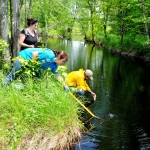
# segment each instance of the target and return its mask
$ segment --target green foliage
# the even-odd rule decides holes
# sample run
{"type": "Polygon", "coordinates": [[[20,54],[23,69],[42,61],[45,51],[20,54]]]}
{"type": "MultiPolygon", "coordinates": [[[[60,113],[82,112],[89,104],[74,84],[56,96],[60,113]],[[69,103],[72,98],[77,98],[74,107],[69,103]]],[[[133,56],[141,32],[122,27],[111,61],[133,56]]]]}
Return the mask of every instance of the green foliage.
{"type": "MultiPolygon", "coordinates": [[[[143,5],[141,1],[131,0],[122,1],[118,0],[84,0],[81,1],[71,0],[70,1],[66,0],[55,1],[53,0],[49,1],[49,0],[36,1],[34,0],[30,17],[38,18],[39,22],[39,26],[38,31],[46,35],[57,36],[61,37],[69,35],[67,31],[70,27],[74,33],[70,32],[69,36],[72,36],[72,39],[82,38],[86,35],[89,40],[94,39],[99,42],[104,43],[105,46],[109,48],[111,47],[117,49],[133,49],[135,50],[142,49],[146,50],[149,44],[149,41],[146,31],[148,29],[149,31],[149,23],[150,23],[148,7],[149,7],[149,1],[147,0],[144,1],[143,5]],[[80,32],[83,36],[78,36],[80,32]],[[111,40],[112,37],[115,37],[115,39],[111,40]],[[148,25],[146,30],[146,23],[148,25]]],[[[21,15],[21,22],[23,22],[25,14],[25,8],[27,8],[29,1],[27,0],[25,6],[22,0],[21,15]]]]}
{"type": "MultiPolygon", "coordinates": [[[[24,84],[24,89],[17,89],[15,86],[15,82],[19,82],[19,80],[16,81],[9,86],[5,87],[0,86],[0,97],[1,101],[0,106],[0,135],[0,149],[16,149],[17,145],[24,139],[22,138],[34,137],[36,133],[41,132],[39,133],[46,132],[48,135],[48,139],[56,135],[57,134],[62,133],[66,134],[69,128],[77,127],[81,129],[82,125],[78,118],[80,111],[78,106],[74,99],[64,90],[61,84],[54,79],[54,77],[48,74],[48,76],[44,76],[42,79],[40,78],[37,80],[32,80],[32,78],[28,78],[24,84]]],[[[0,77],[3,77],[2,72],[0,77]]]]}
{"type": "Polygon", "coordinates": [[[63,66],[58,66],[57,72],[59,72],[59,74],[63,77],[64,81],[66,76],[67,76],[67,71],[66,73],[67,67],[68,66],[65,66],[61,65],[63,66]]]}
{"type": "Polygon", "coordinates": [[[23,73],[25,76],[30,77],[34,77],[38,74],[40,66],[41,66],[41,63],[35,59],[36,60],[30,60],[30,61],[22,59],[24,58],[19,57],[15,57],[13,60],[13,61],[18,60],[21,62],[22,68],[17,72],[15,73],[23,73]]]}
{"type": "Polygon", "coordinates": [[[101,39],[103,42],[105,46],[106,44],[108,49],[114,49],[112,50],[117,49],[121,48],[120,47],[119,42],[119,38],[114,34],[115,35],[112,34],[108,36],[106,37],[108,38],[103,37],[103,39],[101,39]]]}
{"type": "MultiPolygon", "coordinates": [[[[15,57],[13,60],[13,61],[18,60],[21,62],[22,68],[17,72],[15,73],[21,74],[21,79],[22,77],[24,81],[26,77],[27,78],[40,77],[44,77],[49,71],[49,75],[50,73],[52,77],[52,74],[50,70],[50,69],[45,70],[41,68],[41,63],[35,59],[36,60],[30,60],[30,61],[22,59],[21,57],[15,57]]],[[[67,75],[66,70],[67,70],[67,66],[65,66],[61,65],[63,66],[58,66],[57,72],[65,79],[66,75],[67,75]]]]}
{"type": "Polygon", "coordinates": [[[129,50],[129,46],[130,48],[130,49],[139,51],[139,49],[142,49],[142,45],[140,45],[139,41],[144,39],[141,38],[143,37],[140,38],[139,36],[139,39],[132,36],[133,35],[127,35],[129,36],[125,36],[123,41],[122,46],[125,47],[125,50],[129,50]]]}
{"type": "Polygon", "coordinates": [[[0,52],[1,54],[4,50],[4,48],[10,46],[6,43],[8,42],[6,42],[2,39],[0,39],[0,52]]]}
{"type": "Polygon", "coordinates": [[[7,62],[3,59],[3,55],[1,54],[6,53],[7,53],[6,48],[9,46],[7,42],[6,42],[2,39],[0,39],[0,54],[1,68],[3,65],[3,69],[7,70],[10,66],[10,64],[6,63],[7,62]]]}

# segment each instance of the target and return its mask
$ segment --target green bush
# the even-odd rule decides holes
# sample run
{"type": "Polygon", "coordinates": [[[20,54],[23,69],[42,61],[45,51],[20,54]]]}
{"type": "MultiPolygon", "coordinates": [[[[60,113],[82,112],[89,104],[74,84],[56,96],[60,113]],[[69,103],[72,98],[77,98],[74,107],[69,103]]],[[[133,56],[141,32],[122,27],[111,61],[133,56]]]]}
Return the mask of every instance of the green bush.
{"type": "Polygon", "coordinates": [[[3,39],[0,39],[0,53],[2,53],[3,52],[5,47],[8,47],[7,41],[6,43],[3,39]]]}

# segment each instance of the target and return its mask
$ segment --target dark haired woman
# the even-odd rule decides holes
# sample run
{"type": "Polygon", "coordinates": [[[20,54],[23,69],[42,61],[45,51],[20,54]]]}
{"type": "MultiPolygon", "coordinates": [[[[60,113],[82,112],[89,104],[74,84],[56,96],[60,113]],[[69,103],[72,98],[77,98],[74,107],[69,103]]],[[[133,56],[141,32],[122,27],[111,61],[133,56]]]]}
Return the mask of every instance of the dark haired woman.
{"type": "MultiPolygon", "coordinates": [[[[59,81],[63,81],[62,77],[59,75],[57,71],[58,65],[63,65],[66,61],[67,63],[68,58],[67,54],[63,51],[54,51],[50,49],[46,48],[28,48],[24,50],[20,52],[19,51],[19,55],[14,62],[14,63],[13,67],[11,71],[5,78],[3,82],[4,86],[5,85],[9,83],[15,79],[19,76],[18,69],[19,71],[22,67],[21,63],[21,59],[30,61],[31,60],[38,59],[36,60],[40,62],[40,68],[47,70],[48,69],[54,74],[59,81]]],[[[65,83],[63,83],[63,85],[66,91],[68,91],[69,90],[65,83]]]]}
{"type": "Polygon", "coordinates": [[[38,20],[34,18],[29,19],[28,17],[27,22],[27,26],[29,26],[25,29],[21,31],[19,39],[19,45],[21,46],[20,51],[21,51],[27,48],[34,48],[34,46],[38,41],[38,36],[36,32],[36,29],[38,25],[38,20]]]}

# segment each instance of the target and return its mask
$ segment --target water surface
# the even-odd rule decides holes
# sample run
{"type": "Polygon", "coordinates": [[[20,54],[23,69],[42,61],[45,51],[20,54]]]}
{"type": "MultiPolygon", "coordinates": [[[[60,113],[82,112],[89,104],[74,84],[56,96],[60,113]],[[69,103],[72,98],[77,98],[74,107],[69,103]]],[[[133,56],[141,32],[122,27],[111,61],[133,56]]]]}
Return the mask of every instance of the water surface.
{"type": "MultiPolygon", "coordinates": [[[[88,68],[94,71],[94,80],[89,82],[88,81],[89,85],[93,91],[97,94],[97,98],[96,102],[89,107],[92,112],[97,116],[105,118],[101,121],[97,119],[92,119],[89,125],[89,130],[91,131],[85,133],[83,137],[79,143],[75,148],[75,150],[141,150],[150,150],[150,125],[149,121],[150,115],[150,64],[143,64],[136,60],[119,57],[111,54],[97,47],[92,48],[92,45],[77,41],[70,41],[58,39],[48,39],[48,47],[57,50],[65,50],[69,56],[69,60],[66,65],[68,66],[67,72],[80,69],[81,68],[85,69],[88,68]]],[[[91,116],[89,114],[85,114],[85,118],[89,118],[91,116]]]]}

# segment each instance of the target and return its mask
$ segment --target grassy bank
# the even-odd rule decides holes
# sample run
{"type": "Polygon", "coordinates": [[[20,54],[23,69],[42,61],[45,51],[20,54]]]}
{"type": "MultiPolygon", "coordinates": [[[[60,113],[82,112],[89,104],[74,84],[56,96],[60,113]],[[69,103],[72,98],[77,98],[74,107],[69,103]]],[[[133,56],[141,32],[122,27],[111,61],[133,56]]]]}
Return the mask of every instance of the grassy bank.
{"type": "MultiPolygon", "coordinates": [[[[4,150],[5,149],[15,150],[18,149],[29,149],[33,150],[38,149],[66,149],[73,145],[76,141],[75,140],[79,139],[81,135],[80,131],[84,128],[78,116],[81,112],[80,108],[76,101],[66,92],[64,90],[62,86],[52,77],[45,77],[42,79],[37,79],[35,80],[29,79],[25,81],[23,89],[19,89],[15,87],[15,82],[20,82],[19,80],[12,83],[12,85],[4,87],[0,85],[0,138],[0,149],[4,150]]],[[[1,80],[5,77],[1,71],[0,76],[1,80]]]]}

